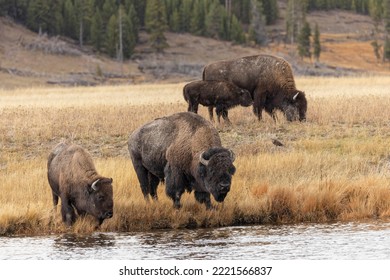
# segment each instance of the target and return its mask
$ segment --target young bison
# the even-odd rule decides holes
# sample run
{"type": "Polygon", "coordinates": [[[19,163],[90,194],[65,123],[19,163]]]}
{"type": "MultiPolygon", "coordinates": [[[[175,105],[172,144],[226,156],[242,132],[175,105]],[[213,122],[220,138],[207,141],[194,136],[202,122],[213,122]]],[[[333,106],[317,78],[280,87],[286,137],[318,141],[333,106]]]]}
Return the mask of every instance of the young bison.
{"type": "Polygon", "coordinates": [[[253,101],[251,97],[250,92],[226,81],[195,81],[189,83],[184,86],[183,91],[184,98],[189,105],[188,107],[188,111],[197,113],[199,104],[208,107],[210,121],[213,121],[213,109],[215,106],[219,123],[222,114],[222,116],[225,122],[230,123],[228,116],[228,110],[238,105],[249,106],[253,104],[253,101]]]}
{"type": "Polygon", "coordinates": [[[60,196],[61,199],[61,211],[63,222],[69,226],[75,222],[76,218],[75,209],[79,215],[90,214],[98,219],[100,226],[104,220],[113,216],[113,189],[112,184],[113,180],[102,176],[97,173],[90,154],[80,146],[74,144],[60,143],[53,150],[49,155],[47,167],[48,169],[48,179],[52,192],[54,208],[56,208],[60,196]]]}

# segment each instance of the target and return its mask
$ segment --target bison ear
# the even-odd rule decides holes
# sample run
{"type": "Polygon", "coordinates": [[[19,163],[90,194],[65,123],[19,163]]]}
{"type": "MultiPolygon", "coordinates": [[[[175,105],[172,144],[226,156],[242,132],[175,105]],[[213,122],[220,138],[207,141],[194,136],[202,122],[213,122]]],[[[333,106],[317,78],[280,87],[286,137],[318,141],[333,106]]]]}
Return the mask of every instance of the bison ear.
{"type": "Polygon", "coordinates": [[[101,180],[100,183],[103,184],[112,184],[113,180],[112,178],[105,178],[101,180]]]}

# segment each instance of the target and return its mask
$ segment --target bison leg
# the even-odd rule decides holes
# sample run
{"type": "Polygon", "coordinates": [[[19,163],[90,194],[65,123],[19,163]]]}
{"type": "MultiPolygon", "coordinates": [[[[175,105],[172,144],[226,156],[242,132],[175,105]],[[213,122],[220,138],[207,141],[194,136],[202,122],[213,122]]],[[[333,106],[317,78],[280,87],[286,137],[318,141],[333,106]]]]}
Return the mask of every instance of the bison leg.
{"type": "Polygon", "coordinates": [[[166,181],[166,192],[167,196],[171,198],[173,200],[174,206],[176,209],[181,208],[181,204],[180,201],[181,197],[184,192],[185,188],[185,181],[183,177],[184,176],[180,174],[181,172],[175,168],[172,168],[168,163],[164,170],[166,181]]]}
{"type": "Polygon", "coordinates": [[[188,111],[195,113],[199,112],[198,111],[198,108],[199,104],[197,102],[189,101],[189,104],[188,111]]]}
{"type": "Polygon", "coordinates": [[[148,195],[150,194],[149,179],[149,171],[141,164],[136,162],[135,161],[133,165],[138,179],[139,180],[141,189],[145,199],[148,199],[148,195]]]}
{"type": "Polygon", "coordinates": [[[228,112],[229,111],[225,110],[222,112],[222,116],[225,122],[230,125],[231,123],[228,117],[228,112]]]}
{"type": "Polygon", "coordinates": [[[253,111],[254,113],[257,117],[259,121],[262,119],[262,112],[265,107],[266,99],[266,92],[263,92],[256,90],[255,89],[254,96],[253,111]]]}
{"type": "Polygon", "coordinates": [[[64,223],[68,226],[70,226],[74,223],[76,219],[76,215],[74,209],[71,204],[67,197],[61,197],[61,209],[62,219],[64,223]]]}
{"type": "Polygon", "coordinates": [[[52,192],[53,206],[54,206],[53,209],[54,212],[56,212],[59,199],[59,197],[53,190],[52,192]]]}
{"type": "Polygon", "coordinates": [[[156,200],[158,199],[157,192],[157,188],[160,181],[158,177],[149,172],[148,176],[149,178],[149,182],[150,194],[153,199],[156,200]]]}
{"type": "Polygon", "coordinates": [[[203,203],[205,204],[207,209],[211,209],[212,207],[212,206],[210,198],[210,194],[205,192],[199,192],[195,191],[194,196],[195,194],[195,198],[199,203],[203,203]]]}
{"type": "Polygon", "coordinates": [[[209,114],[209,118],[211,122],[214,122],[213,111],[214,107],[213,106],[209,106],[208,109],[209,114]]]}
{"type": "Polygon", "coordinates": [[[231,123],[228,117],[228,110],[225,108],[221,107],[217,107],[216,109],[217,111],[218,123],[220,123],[220,118],[222,114],[222,117],[226,123],[230,125],[231,123]]]}

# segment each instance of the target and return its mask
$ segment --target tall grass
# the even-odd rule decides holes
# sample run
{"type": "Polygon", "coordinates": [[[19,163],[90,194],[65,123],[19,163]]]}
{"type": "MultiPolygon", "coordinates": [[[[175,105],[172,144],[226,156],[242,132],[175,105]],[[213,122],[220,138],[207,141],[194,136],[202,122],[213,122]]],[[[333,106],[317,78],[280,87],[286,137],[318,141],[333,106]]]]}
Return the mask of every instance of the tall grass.
{"type": "MultiPolygon", "coordinates": [[[[50,188],[47,182],[46,165],[47,156],[54,145],[63,139],[68,139],[80,144],[92,153],[98,172],[114,179],[114,217],[104,222],[99,230],[110,231],[148,230],[158,228],[209,227],[246,224],[313,222],[382,218],[390,217],[390,159],[388,146],[390,134],[390,76],[363,78],[297,78],[297,87],[305,91],[308,99],[307,123],[287,123],[281,115],[276,123],[265,113],[263,122],[257,122],[250,108],[235,108],[230,111],[231,127],[216,123],[224,145],[235,150],[237,171],[233,179],[232,188],[225,201],[212,211],[206,211],[204,206],[198,204],[190,193],[182,196],[183,208],[176,211],[164,192],[164,185],[158,186],[159,200],[148,202],[144,200],[128,154],[126,142],[129,134],[137,127],[155,118],[181,111],[186,111],[187,106],[182,97],[182,84],[146,85],[86,88],[32,88],[0,92],[0,234],[43,234],[68,231],[81,232],[91,232],[95,230],[95,221],[90,217],[80,218],[70,230],[62,224],[59,209],[53,210],[50,188]],[[279,148],[271,143],[275,137],[285,145],[279,148]]],[[[201,106],[199,113],[208,119],[207,110],[201,106]]]]}

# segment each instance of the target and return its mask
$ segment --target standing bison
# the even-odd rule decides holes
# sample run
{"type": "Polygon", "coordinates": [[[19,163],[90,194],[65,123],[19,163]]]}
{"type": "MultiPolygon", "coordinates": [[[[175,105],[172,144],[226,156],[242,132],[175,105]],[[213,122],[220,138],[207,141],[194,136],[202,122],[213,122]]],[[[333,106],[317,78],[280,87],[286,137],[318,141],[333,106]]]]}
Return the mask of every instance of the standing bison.
{"type": "Polygon", "coordinates": [[[189,105],[187,110],[192,112],[197,113],[199,104],[204,106],[208,106],[210,121],[213,121],[213,107],[216,107],[216,111],[219,123],[221,114],[225,122],[230,123],[228,116],[228,109],[232,108],[238,105],[249,106],[253,104],[253,101],[249,91],[239,88],[235,84],[225,81],[195,81],[189,83],[184,86],[183,91],[184,98],[189,105]]]}
{"type": "Polygon", "coordinates": [[[275,110],[278,109],[284,113],[288,121],[292,121],[298,119],[303,122],[306,118],[307,102],[304,92],[297,90],[295,84],[291,67],[289,63],[282,58],[269,55],[259,55],[255,56],[249,56],[236,59],[216,62],[205,66],[203,73],[203,80],[224,80],[229,81],[241,88],[247,89],[251,94],[254,102],[253,107],[253,111],[260,121],[263,109],[275,119],[275,110]]]}
{"type": "Polygon", "coordinates": [[[105,219],[113,217],[113,194],[112,179],[104,177],[98,174],[96,170],[90,154],[78,145],[65,143],[59,143],[50,154],[48,160],[48,179],[52,192],[54,206],[57,207],[59,196],[61,199],[61,211],[63,222],[69,226],[75,222],[76,216],[75,209],[79,215],[90,214],[98,219],[100,225],[105,219]]]}
{"type": "Polygon", "coordinates": [[[181,208],[180,199],[185,190],[189,192],[193,190],[197,201],[205,204],[207,208],[211,208],[210,194],[219,202],[223,202],[230,189],[232,177],[235,172],[233,152],[221,146],[221,141],[217,131],[210,123],[200,116],[191,112],[182,112],[152,121],[135,130],[130,136],[128,142],[128,147],[133,165],[141,186],[145,199],[150,195],[157,200],[156,188],[161,180],[166,182],[166,194],[173,200],[175,208],[181,208]]]}

